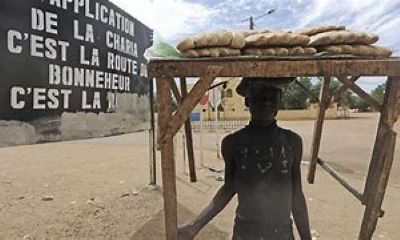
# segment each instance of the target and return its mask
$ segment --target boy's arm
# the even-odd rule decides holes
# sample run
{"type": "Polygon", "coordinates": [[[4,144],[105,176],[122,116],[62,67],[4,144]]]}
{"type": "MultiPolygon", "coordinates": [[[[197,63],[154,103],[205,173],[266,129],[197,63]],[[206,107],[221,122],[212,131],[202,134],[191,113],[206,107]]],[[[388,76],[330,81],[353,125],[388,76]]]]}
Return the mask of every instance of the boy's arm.
{"type": "Polygon", "coordinates": [[[293,195],[292,208],[293,217],[300,236],[302,240],[311,240],[311,236],[310,231],[308,214],[307,207],[302,187],[301,169],[300,169],[302,154],[302,142],[301,137],[296,134],[293,141],[292,145],[294,154],[294,161],[292,173],[292,177],[293,181],[292,188],[293,195]]]}
{"type": "Polygon", "coordinates": [[[215,195],[211,202],[206,206],[196,218],[186,223],[178,228],[178,239],[180,240],[193,239],[203,227],[217,215],[229,202],[235,194],[234,179],[234,169],[232,157],[233,140],[231,135],[226,137],[222,140],[221,149],[222,155],[224,159],[225,163],[225,180],[224,184],[218,191],[215,195]]]}

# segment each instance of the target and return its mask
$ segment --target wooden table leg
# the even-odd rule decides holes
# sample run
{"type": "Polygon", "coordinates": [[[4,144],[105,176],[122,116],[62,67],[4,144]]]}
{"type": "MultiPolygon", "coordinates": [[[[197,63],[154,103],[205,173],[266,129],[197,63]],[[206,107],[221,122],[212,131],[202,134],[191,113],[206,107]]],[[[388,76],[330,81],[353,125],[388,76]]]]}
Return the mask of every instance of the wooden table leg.
{"type": "MultiPolygon", "coordinates": [[[[186,143],[188,155],[189,171],[190,177],[190,181],[192,182],[196,182],[197,180],[195,163],[193,145],[193,139],[191,123],[190,117],[186,120],[185,125],[185,129],[186,143]]],[[[187,85],[185,77],[181,77],[180,80],[181,91],[182,101],[187,95],[187,85]]]]}
{"type": "Polygon", "coordinates": [[[313,135],[312,146],[310,156],[310,163],[308,175],[308,181],[310,184],[314,183],[316,167],[317,167],[317,162],[320,145],[323,125],[325,114],[326,109],[329,107],[329,103],[328,99],[329,95],[329,89],[331,77],[324,77],[321,87],[320,94],[320,100],[319,107],[317,113],[317,118],[315,122],[314,130],[313,135]]]}
{"type": "Polygon", "coordinates": [[[397,119],[399,114],[400,100],[400,78],[392,78],[387,81],[387,84],[385,98],[382,108],[380,121],[378,127],[378,131],[374,147],[373,154],[370,165],[364,193],[364,203],[366,207],[359,236],[359,240],[369,240],[371,239],[376,228],[377,222],[381,214],[381,208],[389,178],[393,160],[393,155],[395,150],[396,138],[396,134],[393,130],[393,126],[397,119]]]}
{"type": "MultiPolygon", "coordinates": [[[[173,149],[173,135],[164,141],[161,147],[162,184],[164,201],[165,219],[166,240],[177,240],[177,206],[176,183],[176,174],[173,149]]],[[[168,82],[168,78],[161,78],[163,77],[157,79],[157,89],[159,106],[158,111],[159,136],[163,136],[166,130],[168,121],[172,115],[172,97],[168,82]]]]}

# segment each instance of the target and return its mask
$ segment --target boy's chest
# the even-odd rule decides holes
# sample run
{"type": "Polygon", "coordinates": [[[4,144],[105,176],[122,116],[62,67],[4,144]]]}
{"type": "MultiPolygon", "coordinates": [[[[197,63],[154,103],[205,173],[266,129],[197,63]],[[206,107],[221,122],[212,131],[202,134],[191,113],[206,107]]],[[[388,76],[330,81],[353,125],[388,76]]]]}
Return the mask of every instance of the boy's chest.
{"type": "Polygon", "coordinates": [[[277,138],[275,141],[263,141],[243,142],[238,146],[234,157],[235,161],[235,178],[237,183],[265,183],[273,181],[278,181],[280,182],[291,179],[291,175],[293,162],[293,153],[292,146],[291,146],[277,138]]]}

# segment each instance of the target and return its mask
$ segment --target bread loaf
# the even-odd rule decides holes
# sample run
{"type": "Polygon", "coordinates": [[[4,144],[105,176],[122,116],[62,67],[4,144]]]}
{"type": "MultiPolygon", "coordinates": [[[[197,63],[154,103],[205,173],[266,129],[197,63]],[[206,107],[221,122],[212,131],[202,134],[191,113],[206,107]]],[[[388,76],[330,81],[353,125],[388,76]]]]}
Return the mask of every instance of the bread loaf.
{"type": "Polygon", "coordinates": [[[240,33],[236,33],[229,31],[217,31],[219,32],[205,33],[186,38],[177,45],[177,49],[182,52],[186,52],[189,50],[216,47],[223,47],[237,49],[242,49],[245,45],[245,37],[240,33]]]}
{"type": "Polygon", "coordinates": [[[320,33],[310,37],[309,46],[316,46],[339,45],[348,44],[352,45],[356,44],[363,45],[367,45],[375,43],[378,39],[377,35],[359,32],[341,31],[333,31],[329,32],[320,33]]]}
{"type": "Polygon", "coordinates": [[[334,45],[332,46],[327,46],[319,47],[319,51],[323,52],[327,52],[333,54],[351,54],[357,56],[361,56],[382,57],[389,57],[392,53],[393,52],[389,49],[382,47],[370,45],[334,45]]]}
{"type": "Polygon", "coordinates": [[[317,53],[317,49],[316,49],[312,47],[305,47],[303,48],[304,50],[304,54],[309,55],[313,55],[317,53]]]}
{"type": "Polygon", "coordinates": [[[291,56],[300,55],[304,55],[305,52],[303,48],[301,47],[291,47],[293,48],[288,48],[289,54],[291,56]]]}
{"type": "Polygon", "coordinates": [[[364,56],[383,57],[387,57],[391,56],[392,52],[390,49],[378,46],[366,45],[356,45],[354,46],[353,47],[353,55],[364,56]]]}
{"type": "Polygon", "coordinates": [[[341,26],[330,25],[326,26],[320,26],[305,28],[294,32],[296,33],[303,34],[308,36],[312,36],[316,34],[325,32],[341,30],[345,30],[346,28],[345,26],[341,26]]]}
{"type": "Polygon", "coordinates": [[[209,48],[197,49],[193,49],[183,52],[183,56],[188,58],[192,58],[211,57],[217,57],[234,56],[238,56],[240,55],[240,51],[239,49],[221,48],[217,48],[219,47],[215,48],[209,48]]]}
{"type": "Polygon", "coordinates": [[[182,52],[189,51],[187,50],[193,49],[195,48],[195,44],[193,38],[187,38],[182,41],[177,45],[177,49],[182,52]]]}
{"type": "Polygon", "coordinates": [[[253,47],[264,47],[269,46],[273,47],[278,46],[303,46],[307,45],[309,41],[309,37],[301,34],[287,33],[264,33],[262,34],[258,34],[252,35],[246,38],[246,47],[250,46],[253,47]]]}
{"type": "Polygon", "coordinates": [[[313,54],[314,54],[318,51],[314,48],[310,47],[305,48],[298,46],[294,47],[286,48],[281,47],[265,48],[246,48],[241,51],[245,55],[249,55],[268,56],[296,56],[308,54],[308,55],[313,54]]]}
{"type": "Polygon", "coordinates": [[[258,34],[267,33],[271,32],[271,30],[246,30],[238,32],[241,33],[245,38],[252,35],[258,34]]]}

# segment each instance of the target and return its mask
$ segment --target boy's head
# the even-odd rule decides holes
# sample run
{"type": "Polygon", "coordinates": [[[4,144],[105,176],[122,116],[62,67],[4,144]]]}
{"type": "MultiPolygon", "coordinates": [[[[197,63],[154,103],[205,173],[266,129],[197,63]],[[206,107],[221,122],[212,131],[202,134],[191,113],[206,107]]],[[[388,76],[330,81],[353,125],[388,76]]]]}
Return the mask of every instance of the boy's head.
{"type": "Polygon", "coordinates": [[[253,120],[270,120],[274,119],[277,114],[280,104],[283,90],[285,86],[290,82],[294,80],[294,78],[243,78],[239,84],[236,89],[237,93],[245,98],[245,104],[249,109],[253,120]]]}

